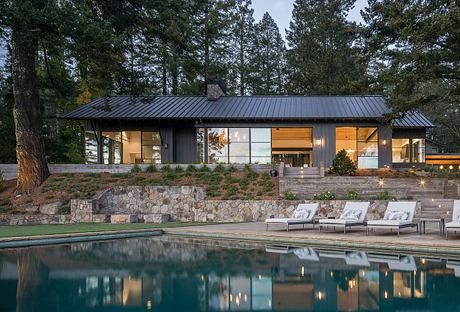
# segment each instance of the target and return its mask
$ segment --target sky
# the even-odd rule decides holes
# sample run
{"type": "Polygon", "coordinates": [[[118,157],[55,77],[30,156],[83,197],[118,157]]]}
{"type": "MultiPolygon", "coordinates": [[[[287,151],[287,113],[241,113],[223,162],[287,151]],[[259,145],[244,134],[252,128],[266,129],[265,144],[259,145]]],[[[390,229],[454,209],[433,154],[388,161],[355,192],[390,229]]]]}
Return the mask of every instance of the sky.
{"type": "MultiPolygon", "coordinates": [[[[289,23],[291,19],[294,0],[252,0],[252,4],[254,11],[254,17],[257,22],[261,19],[265,12],[268,12],[273,18],[278,25],[282,36],[285,37],[285,33],[284,29],[289,28],[289,23]]],[[[348,19],[351,21],[355,21],[359,23],[363,23],[363,19],[361,18],[360,11],[362,9],[367,5],[367,0],[356,0],[354,9],[349,12],[348,19]]]]}

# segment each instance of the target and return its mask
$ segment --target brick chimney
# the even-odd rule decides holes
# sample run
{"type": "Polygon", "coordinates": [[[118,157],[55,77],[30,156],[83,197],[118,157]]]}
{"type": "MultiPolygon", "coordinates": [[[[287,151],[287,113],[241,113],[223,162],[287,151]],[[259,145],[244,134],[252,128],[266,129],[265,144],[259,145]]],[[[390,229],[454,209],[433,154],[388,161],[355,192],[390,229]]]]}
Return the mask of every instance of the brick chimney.
{"type": "Polygon", "coordinates": [[[219,80],[209,81],[207,84],[207,90],[206,88],[208,101],[215,101],[217,100],[226,93],[226,88],[225,84],[222,79],[217,79],[219,80]]]}

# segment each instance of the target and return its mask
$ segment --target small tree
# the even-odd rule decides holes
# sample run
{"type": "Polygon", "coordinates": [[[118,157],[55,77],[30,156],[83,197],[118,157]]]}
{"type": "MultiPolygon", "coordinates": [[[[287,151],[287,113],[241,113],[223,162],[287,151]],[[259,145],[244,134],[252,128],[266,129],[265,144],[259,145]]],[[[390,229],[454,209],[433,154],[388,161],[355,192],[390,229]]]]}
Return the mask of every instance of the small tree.
{"type": "Polygon", "coordinates": [[[331,173],[341,175],[353,175],[356,173],[357,167],[348,155],[344,149],[341,149],[336,155],[332,163],[332,167],[330,171],[331,173]]]}

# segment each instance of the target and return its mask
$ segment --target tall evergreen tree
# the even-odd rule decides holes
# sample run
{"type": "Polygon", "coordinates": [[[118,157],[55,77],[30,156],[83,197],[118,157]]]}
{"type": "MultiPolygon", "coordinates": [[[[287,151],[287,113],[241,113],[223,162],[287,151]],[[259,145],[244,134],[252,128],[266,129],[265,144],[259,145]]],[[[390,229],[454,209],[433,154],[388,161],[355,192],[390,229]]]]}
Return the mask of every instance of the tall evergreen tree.
{"type": "Polygon", "coordinates": [[[280,94],[284,93],[285,77],[285,57],[286,51],[284,41],[281,36],[277,25],[271,16],[266,12],[260,22],[255,25],[252,43],[250,53],[249,67],[250,73],[248,78],[249,82],[249,86],[252,94],[280,94]]]}
{"type": "Polygon", "coordinates": [[[254,19],[253,14],[254,10],[251,8],[252,4],[252,0],[237,0],[236,9],[234,20],[234,32],[236,51],[235,49],[234,64],[234,70],[236,74],[235,78],[239,95],[245,95],[247,91],[247,87],[249,71],[249,59],[251,43],[254,32],[254,19]]]}
{"type": "Polygon", "coordinates": [[[371,65],[373,76],[374,87],[379,89],[389,97],[389,102],[395,113],[404,112],[419,108],[424,110],[440,127],[434,130],[433,136],[438,138],[446,144],[454,144],[460,147],[460,7],[457,1],[446,0],[426,1],[419,0],[403,1],[381,1],[371,0],[363,13],[363,17],[367,24],[365,39],[367,51],[373,61],[371,65]]]}
{"type": "Polygon", "coordinates": [[[295,2],[289,29],[286,34],[289,48],[288,55],[288,61],[290,73],[289,82],[289,92],[296,94],[321,94],[325,95],[358,94],[365,92],[366,88],[366,62],[360,55],[360,51],[356,45],[359,33],[359,27],[354,23],[347,21],[346,16],[353,6],[356,0],[296,0],[295,2]]]}

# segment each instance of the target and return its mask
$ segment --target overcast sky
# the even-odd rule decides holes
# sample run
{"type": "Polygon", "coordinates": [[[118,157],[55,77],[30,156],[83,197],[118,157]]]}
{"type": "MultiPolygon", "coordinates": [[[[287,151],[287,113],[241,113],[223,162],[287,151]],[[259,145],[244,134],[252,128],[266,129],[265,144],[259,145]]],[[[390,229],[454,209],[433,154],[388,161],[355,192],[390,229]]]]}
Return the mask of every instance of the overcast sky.
{"type": "MultiPolygon", "coordinates": [[[[254,17],[257,22],[261,19],[265,12],[268,12],[273,18],[278,25],[282,36],[285,37],[285,31],[283,30],[289,28],[289,23],[291,19],[292,15],[293,6],[294,0],[252,0],[252,5],[254,9],[254,17]]],[[[359,22],[357,23],[362,23],[363,21],[360,14],[360,10],[364,8],[367,4],[367,0],[356,0],[355,7],[350,13],[348,17],[349,20],[359,22]]]]}

